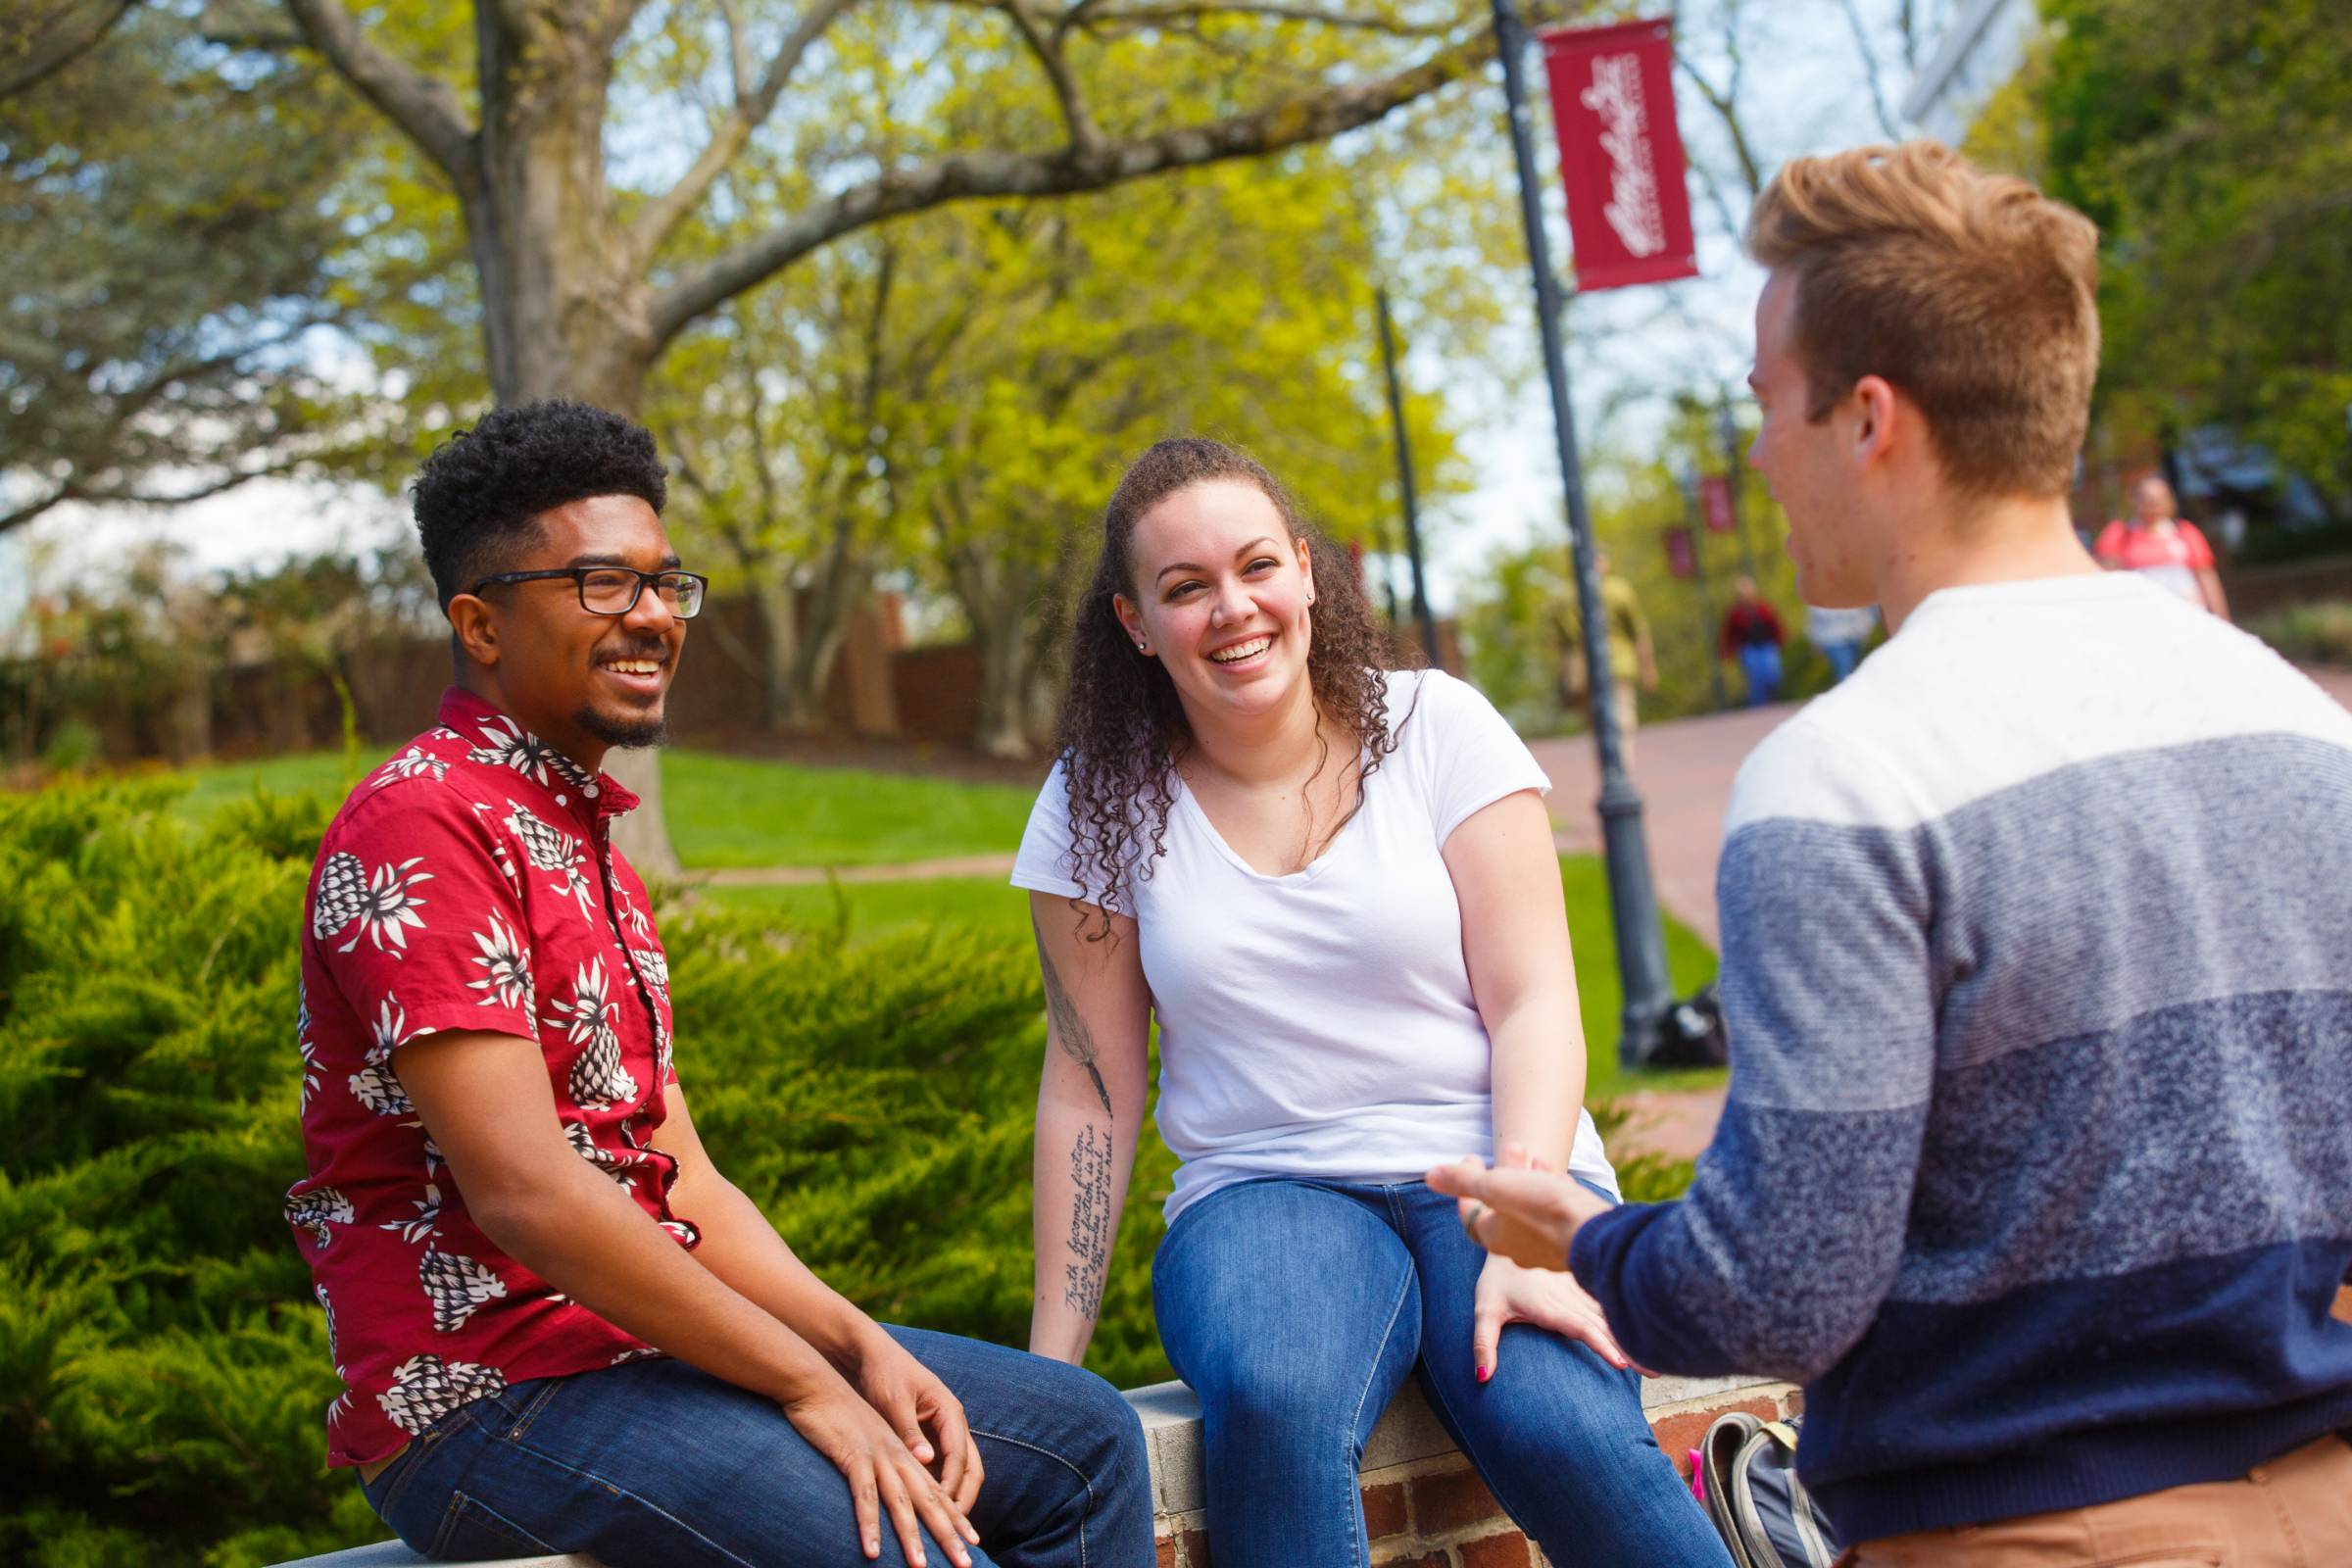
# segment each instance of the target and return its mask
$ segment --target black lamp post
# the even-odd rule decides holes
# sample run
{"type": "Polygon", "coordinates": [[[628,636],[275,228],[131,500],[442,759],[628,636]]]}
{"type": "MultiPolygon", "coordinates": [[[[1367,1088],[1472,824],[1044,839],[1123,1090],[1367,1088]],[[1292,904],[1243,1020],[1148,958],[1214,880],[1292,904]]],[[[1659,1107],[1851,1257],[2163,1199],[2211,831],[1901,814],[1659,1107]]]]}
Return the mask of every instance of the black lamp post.
{"type": "Polygon", "coordinates": [[[1606,620],[1574,423],[1561,328],[1562,303],[1544,228],[1523,68],[1526,37],[1511,0],[1492,0],[1497,49],[1503,70],[1508,115],[1561,470],[1602,786],[1598,801],[1623,999],[1619,1059],[1627,1065],[1641,1065],[1656,1051],[1673,1000],[1661,925],[1644,837],[1641,798],[1625,768],[1614,700],[1615,675],[1608,659],[1606,620]]]}

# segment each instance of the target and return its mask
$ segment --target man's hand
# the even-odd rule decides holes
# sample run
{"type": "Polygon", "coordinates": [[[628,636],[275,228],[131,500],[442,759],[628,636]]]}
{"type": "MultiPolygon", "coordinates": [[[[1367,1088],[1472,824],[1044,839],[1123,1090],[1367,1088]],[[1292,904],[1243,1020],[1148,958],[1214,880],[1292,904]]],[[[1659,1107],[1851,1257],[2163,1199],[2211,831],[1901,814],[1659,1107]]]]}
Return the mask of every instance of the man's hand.
{"type": "Polygon", "coordinates": [[[1588,1346],[1611,1365],[1623,1369],[1634,1365],[1612,1337],[1601,1308],[1569,1274],[1553,1270],[1524,1267],[1499,1254],[1490,1254],[1476,1286],[1473,1353],[1480,1383],[1498,1370],[1499,1339],[1503,1326],[1518,1321],[1542,1328],[1588,1346]]]}
{"type": "Polygon", "coordinates": [[[900,1437],[910,1455],[931,1470],[957,1509],[967,1514],[976,1500],[984,1476],[982,1462],[959,1400],[935,1374],[876,1326],[859,1340],[855,1365],[847,1370],[852,1384],[900,1437]]]}
{"type": "Polygon", "coordinates": [[[957,1568],[969,1568],[967,1544],[976,1544],[979,1536],[941,1484],[923,1468],[904,1439],[873,1403],[838,1379],[830,1378],[808,1395],[782,1402],[782,1410],[795,1429],[841,1472],[850,1489],[864,1556],[871,1561],[880,1557],[880,1514],[888,1512],[906,1559],[916,1568],[929,1568],[920,1539],[924,1526],[945,1546],[957,1568]]]}
{"type": "Polygon", "coordinates": [[[1576,1232],[1584,1222],[1607,1211],[1610,1205],[1569,1177],[1536,1169],[1489,1168],[1472,1158],[1434,1169],[1426,1177],[1431,1189],[1458,1198],[1461,1221],[1467,1231],[1489,1250],[1532,1269],[1565,1270],[1576,1232]]]}

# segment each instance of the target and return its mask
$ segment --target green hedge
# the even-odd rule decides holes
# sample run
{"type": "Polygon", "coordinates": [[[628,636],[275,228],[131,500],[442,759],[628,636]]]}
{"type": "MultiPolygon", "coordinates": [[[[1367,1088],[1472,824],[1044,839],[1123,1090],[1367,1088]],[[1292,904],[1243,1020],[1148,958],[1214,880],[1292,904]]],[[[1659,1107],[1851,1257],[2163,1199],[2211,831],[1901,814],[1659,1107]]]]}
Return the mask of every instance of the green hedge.
{"type": "MultiPolygon", "coordinates": [[[[320,1315],[278,1205],[301,1171],[293,1023],[302,893],[328,807],[317,798],[249,798],[196,828],[169,809],[184,782],[73,786],[0,799],[0,1467],[10,1501],[0,1520],[0,1562],[66,1568],[171,1563],[252,1566],[383,1537],[349,1479],[324,1473],[322,1413],[335,1392],[320,1315]]],[[[839,926],[779,925],[773,911],[669,910],[666,916],[684,1078],[708,1146],[816,1271],[879,1317],[1016,1344],[1025,1340],[1029,1294],[1030,1122],[1043,1031],[1034,960],[1018,933],[962,927],[909,930],[852,947],[839,926]]],[[[1090,1364],[1122,1387],[1168,1376],[1151,1318],[1149,1266],[1174,1163],[1155,1135],[1147,1135],[1090,1364]]],[[[1688,1180],[1688,1167],[1647,1161],[1627,1169],[1629,1193],[1657,1197],[1688,1180]]]]}
{"type": "MultiPolygon", "coordinates": [[[[354,1486],[322,1471],[322,1412],[335,1392],[319,1310],[278,1210],[282,1193],[301,1173],[292,1034],[301,897],[325,808],[317,800],[244,802],[200,832],[167,813],[176,784],[63,788],[0,801],[0,1389],[1,1561],[42,1565],[259,1564],[383,1537],[354,1486]]],[[[683,1070],[708,1145],[816,1270],[879,1316],[1022,1344],[1029,1297],[1029,1115],[1043,1032],[1033,957],[1004,938],[958,930],[907,933],[851,949],[836,930],[778,930],[772,918],[713,912],[669,922],[683,1070]]],[[[1150,1320],[1148,1262],[1172,1163],[1155,1139],[1148,1145],[1092,1364],[1122,1384],[1167,1375],[1150,1320]]]]}

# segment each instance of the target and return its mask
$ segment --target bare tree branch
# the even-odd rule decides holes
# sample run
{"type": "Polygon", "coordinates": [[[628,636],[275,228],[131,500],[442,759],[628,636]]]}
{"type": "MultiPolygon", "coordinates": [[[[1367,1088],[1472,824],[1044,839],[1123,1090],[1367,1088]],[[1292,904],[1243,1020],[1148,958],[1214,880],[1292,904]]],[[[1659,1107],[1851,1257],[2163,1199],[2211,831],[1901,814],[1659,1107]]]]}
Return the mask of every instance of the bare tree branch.
{"type": "Polygon", "coordinates": [[[1061,33],[1056,30],[1049,35],[1032,16],[1027,0],[1003,0],[1003,7],[1048,77],[1058,102],[1073,153],[1085,155],[1100,147],[1102,135],[1085,105],[1061,46],[1061,33]]]}
{"type": "Polygon", "coordinates": [[[663,345],[698,318],[832,239],[887,219],[959,200],[995,196],[1049,197],[1092,192],[1152,174],[1313,143],[1375,122],[1396,108],[1473,73],[1493,56],[1493,34],[1483,31],[1417,66],[1373,81],[1336,86],[1223,120],[1099,145],[1089,152],[1070,147],[1051,152],[979,151],[951,154],[893,170],[809,207],[764,234],[688,271],[657,298],[652,311],[653,342],[663,345]]]}
{"type": "Polygon", "coordinates": [[[803,58],[827,27],[858,0],[814,0],[769,62],[763,76],[746,93],[742,87],[750,78],[748,52],[736,5],[728,4],[726,12],[738,96],[732,111],[718,125],[697,159],[672,188],[647,206],[632,227],[631,240],[640,261],[649,260],[675,229],[698,207],[717,178],[731,164],[772,113],[779,96],[803,58]]]}
{"type": "Polygon", "coordinates": [[[1219,16],[1238,16],[1314,24],[1339,28],[1375,31],[1398,37],[1441,37],[1453,30],[1457,23],[1411,24],[1363,14],[1300,4],[1250,3],[1247,0],[1200,0],[1197,3],[1144,4],[1117,8],[1081,2],[1056,22],[1056,30],[1106,25],[1166,26],[1190,24],[1219,16]]]}
{"type": "Polygon", "coordinates": [[[1719,90],[1699,72],[1690,58],[1678,49],[1675,56],[1676,63],[1721,121],[1727,130],[1735,157],[1739,163],[1741,179],[1751,200],[1760,195],[1764,183],[1759,165],[1748,141],[1733,95],[1737,89],[1737,72],[1730,89],[1719,90]]]}
{"type": "Polygon", "coordinates": [[[415,70],[375,45],[338,0],[284,0],[308,41],[380,112],[441,167],[462,194],[478,185],[475,143],[455,89],[447,82],[415,70]]]}
{"type": "Polygon", "coordinates": [[[0,24],[0,99],[7,99],[35,85],[99,44],[137,0],[60,0],[45,19],[29,15],[0,24]]]}
{"type": "Polygon", "coordinates": [[[757,89],[754,66],[746,21],[741,8],[741,0],[717,0],[727,37],[731,85],[735,101],[740,104],[752,98],[757,89]]]}
{"type": "Polygon", "coordinates": [[[77,479],[70,479],[46,496],[35,498],[0,515],[0,536],[19,528],[59,506],[78,502],[97,504],[150,506],[162,508],[184,506],[220,494],[256,479],[289,473],[312,459],[313,454],[287,455],[249,468],[235,468],[191,488],[167,494],[148,494],[115,486],[85,484],[77,479]]]}
{"type": "Polygon", "coordinates": [[[1896,121],[1889,112],[1881,79],[1881,67],[1856,0],[1840,0],[1853,36],[1855,45],[1863,70],[1875,118],[1882,131],[1889,141],[1899,140],[1900,132],[1896,121]]]}

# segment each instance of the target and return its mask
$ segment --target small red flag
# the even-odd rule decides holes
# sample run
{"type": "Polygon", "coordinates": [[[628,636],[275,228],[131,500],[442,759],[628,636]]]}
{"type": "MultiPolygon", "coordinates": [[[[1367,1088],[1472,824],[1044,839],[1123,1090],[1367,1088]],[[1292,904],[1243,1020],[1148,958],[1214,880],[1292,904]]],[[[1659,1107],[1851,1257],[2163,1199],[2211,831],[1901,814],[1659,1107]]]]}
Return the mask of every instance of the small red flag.
{"type": "Polygon", "coordinates": [[[1687,526],[1675,525],[1664,528],[1664,545],[1666,557],[1672,575],[1678,579],[1689,580],[1696,576],[1696,564],[1692,531],[1687,526]]]}
{"type": "Polygon", "coordinates": [[[1702,512],[1708,531],[1722,534],[1734,532],[1738,526],[1731,480],[1725,475],[1709,475],[1700,481],[1702,512]]]}
{"type": "Polygon", "coordinates": [[[1675,114],[1671,24],[1663,21],[1642,21],[1596,28],[1555,31],[1544,35],[1555,129],[1558,138],[1579,290],[1592,291],[1697,275],[1684,150],[1675,114]]]}

